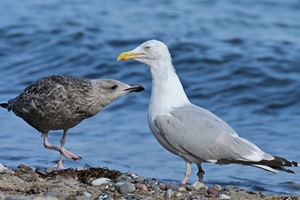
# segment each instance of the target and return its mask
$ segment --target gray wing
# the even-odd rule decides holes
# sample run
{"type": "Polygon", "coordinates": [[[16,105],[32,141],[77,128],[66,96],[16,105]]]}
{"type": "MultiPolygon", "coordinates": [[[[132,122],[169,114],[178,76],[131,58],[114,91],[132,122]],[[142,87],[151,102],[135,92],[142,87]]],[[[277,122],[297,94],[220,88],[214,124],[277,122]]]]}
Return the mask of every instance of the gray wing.
{"type": "Polygon", "coordinates": [[[255,145],[244,139],[239,137],[233,129],[221,119],[212,113],[200,107],[191,104],[186,106],[174,109],[170,114],[159,115],[155,119],[155,123],[161,135],[168,144],[178,151],[178,154],[193,162],[200,161],[217,162],[222,160],[226,160],[225,162],[235,161],[233,160],[252,161],[259,161],[268,156],[255,145]]]}

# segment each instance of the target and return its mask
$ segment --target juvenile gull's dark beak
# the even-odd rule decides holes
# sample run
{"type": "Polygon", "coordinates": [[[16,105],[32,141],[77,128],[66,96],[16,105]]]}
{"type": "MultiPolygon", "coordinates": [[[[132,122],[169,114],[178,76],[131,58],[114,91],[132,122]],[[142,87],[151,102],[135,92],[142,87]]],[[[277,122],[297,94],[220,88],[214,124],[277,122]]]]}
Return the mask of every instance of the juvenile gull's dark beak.
{"type": "Polygon", "coordinates": [[[139,92],[145,90],[143,86],[135,84],[133,84],[129,86],[131,86],[131,87],[127,89],[125,89],[125,91],[134,92],[139,92]]]}

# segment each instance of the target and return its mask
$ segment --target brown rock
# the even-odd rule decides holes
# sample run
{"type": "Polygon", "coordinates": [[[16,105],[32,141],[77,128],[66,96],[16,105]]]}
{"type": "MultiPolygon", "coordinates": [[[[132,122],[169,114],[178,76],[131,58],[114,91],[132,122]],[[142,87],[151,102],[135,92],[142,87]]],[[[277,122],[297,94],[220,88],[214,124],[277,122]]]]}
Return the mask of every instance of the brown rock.
{"type": "Polygon", "coordinates": [[[208,188],[207,192],[207,196],[212,197],[218,197],[220,192],[213,188],[208,188]]]}
{"type": "Polygon", "coordinates": [[[149,191],[148,187],[144,184],[140,184],[139,186],[138,184],[138,188],[137,186],[138,190],[145,192],[149,192],[149,191]]]}
{"type": "Polygon", "coordinates": [[[167,188],[166,184],[162,183],[160,183],[159,186],[161,190],[166,190],[167,188]]]}

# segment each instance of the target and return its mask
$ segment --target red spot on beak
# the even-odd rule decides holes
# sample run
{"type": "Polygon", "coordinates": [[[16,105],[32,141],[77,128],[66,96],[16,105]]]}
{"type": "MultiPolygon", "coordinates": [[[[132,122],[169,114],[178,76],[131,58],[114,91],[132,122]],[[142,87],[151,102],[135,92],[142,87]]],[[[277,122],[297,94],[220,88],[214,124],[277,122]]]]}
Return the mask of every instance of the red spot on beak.
{"type": "Polygon", "coordinates": [[[121,60],[126,60],[126,58],[121,58],[121,60]]]}

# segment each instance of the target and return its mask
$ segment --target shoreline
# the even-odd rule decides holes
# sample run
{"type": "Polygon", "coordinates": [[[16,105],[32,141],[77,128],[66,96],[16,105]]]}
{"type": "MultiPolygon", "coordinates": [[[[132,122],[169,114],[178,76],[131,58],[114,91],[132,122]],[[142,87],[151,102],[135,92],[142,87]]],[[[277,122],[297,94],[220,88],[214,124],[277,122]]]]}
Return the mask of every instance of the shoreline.
{"type": "Polygon", "coordinates": [[[121,199],[143,199],[147,200],[164,199],[185,199],[189,200],[206,199],[261,199],[265,200],[269,199],[276,200],[300,199],[300,195],[272,194],[265,194],[261,192],[249,191],[229,185],[222,189],[218,184],[210,188],[201,183],[197,182],[191,185],[181,186],[169,183],[160,182],[153,178],[147,178],[131,173],[126,173],[106,168],[102,168],[86,166],[84,168],[68,169],[55,172],[50,168],[43,170],[21,164],[16,170],[9,169],[0,163],[0,200],[77,200],[100,199],[106,200],[121,199]]]}

